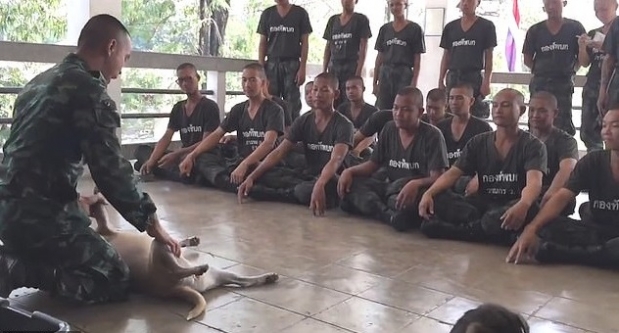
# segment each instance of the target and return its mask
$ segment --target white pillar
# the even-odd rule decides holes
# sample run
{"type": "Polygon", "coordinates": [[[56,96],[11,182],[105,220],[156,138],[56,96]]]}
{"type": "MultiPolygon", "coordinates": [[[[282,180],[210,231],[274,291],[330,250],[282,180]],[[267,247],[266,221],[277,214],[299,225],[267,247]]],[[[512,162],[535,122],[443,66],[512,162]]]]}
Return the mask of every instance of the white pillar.
{"type": "Polygon", "coordinates": [[[425,21],[423,28],[425,34],[426,52],[421,59],[421,69],[418,82],[418,87],[425,95],[430,90],[438,87],[438,81],[443,50],[440,46],[441,35],[443,27],[446,25],[448,16],[447,15],[449,0],[426,0],[425,21]]]}
{"type": "MultiPolygon", "coordinates": [[[[119,19],[122,19],[121,13],[122,11],[122,0],[69,0],[68,6],[71,8],[68,15],[67,34],[66,32],[67,43],[71,45],[77,45],[77,41],[82,28],[91,17],[101,14],[109,14],[119,19]]],[[[109,83],[107,90],[109,95],[115,101],[120,113],[121,99],[121,77],[109,83]]],[[[120,139],[120,130],[118,133],[120,139]]]]}

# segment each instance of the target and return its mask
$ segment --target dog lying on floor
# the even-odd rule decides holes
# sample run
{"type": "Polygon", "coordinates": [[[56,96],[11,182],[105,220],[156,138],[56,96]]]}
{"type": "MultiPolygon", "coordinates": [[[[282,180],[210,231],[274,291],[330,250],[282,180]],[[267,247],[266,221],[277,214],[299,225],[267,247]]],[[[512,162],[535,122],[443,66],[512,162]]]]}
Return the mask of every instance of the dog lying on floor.
{"type": "Polygon", "coordinates": [[[96,231],[113,246],[130,269],[130,276],[131,286],[135,291],[152,296],[167,298],[181,298],[193,304],[193,308],[189,312],[186,319],[191,320],[202,314],[206,308],[206,301],[202,293],[227,285],[237,285],[244,288],[274,283],[279,279],[279,274],[271,273],[253,276],[244,276],[212,267],[205,263],[199,263],[195,261],[199,256],[197,251],[193,257],[183,248],[197,246],[200,242],[199,237],[190,237],[179,242],[183,250],[179,258],[175,257],[166,246],[156,241],[146,234],[128,231],[110,230],[108,223],[108,217],[104,206],[108,204],[104,197],[95,188],[95,194],[91,196],[82,196],[79,201],[81,207],[88,215],[96,220],[97,226],[96,231]]]}

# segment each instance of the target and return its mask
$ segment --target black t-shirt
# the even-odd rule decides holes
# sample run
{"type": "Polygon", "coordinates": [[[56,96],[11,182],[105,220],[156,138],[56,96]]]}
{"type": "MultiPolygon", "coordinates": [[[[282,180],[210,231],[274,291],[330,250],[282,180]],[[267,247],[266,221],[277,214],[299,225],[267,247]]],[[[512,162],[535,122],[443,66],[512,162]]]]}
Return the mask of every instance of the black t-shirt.
{"type": "Polygon", "coordinates": [[[532,25],[527,32],[523,46],[523,54],[529,54],[533,56],[533,64],[532,73],[537,76],[544,77],[564,78],[575,75],[575,68],[579,51],[578,36],[587,32],[581,23],[577,21],[565,18],[562,27],[556,35],[551,34],[546,24],[546,20],[532,25]]]}
{"type": "Polygon", "coordinates": [[[369,39],[372,35],[368,18],[364,14],[358,13],[353,13],[353,15],[345,25],[341,25],[340,14],[334,15],[329,18],[322,38],[330,42],[331,60],[339,62],[348,61],[357,63],[360,45],[362,39],[369,39]]]}
{"type": "Polygon", "coordinates": [[[373,113],[367,120],[359,129],[360,133],[362,133],[365,137],[369,137],[381,132],[384,127],[388,122],[393,120],[393,114],[392,110],[380,110],[373,113]]]}
{"type": "Polygon", "coordinates": [[[416,22],[410,22],[401,30],[396,32],[391,21],[381,27],[378,34],[375,45],[375,50],[383,54],[383,64],[398,66],[402,66],[413,67],[414,63],[414,55],[421,54],[426,52],[425,39],[422,29],[416,22]]]}
{"type": "Polygon", "coordinates": [[[266,36],[268,45],[266,54],[270,60],[279,58],[286,59],[299,59],[301,55],[301,36],[307,34],[311,34],[313,31],[307,10],[297,5],[292,5],[288,13],[285,17],[281,17],[277,10],[277,6],[272,6],[264,10],[261,15],[257,29],[257,33],[266,36]]]}
{"type": "MultiPolygon", "coordinates": [[[[587,53],[589,57],[590,61],[590,65],[587,74],[587,80],[586,85],[594,89],[600,86],[601,74],[601,68],[602,64],[605,54],[602,50],[594,49],[591,47],[587,47],[587,53]]],[[[598,28],[588,32],[589,37],[593,39],[597,32],[602,33],[602,28],[598,28]]]]}
{"type": "Polygon", "coordinates": [[[453,118],[443,120],[436,124],[436,125],[442,133],[445,139],[447,150],[447,154],[450,166],[454,164],[460,156],[464,148],[469,141],[472,138],[479,134],[492,131],[492,127],[485,121],[475,117],[471,116],[462,134],[461,138],[457,141],[454,139],[451,127],[453,118]]]}
{"type": "Polygon", "coordinates": [[[222,122],[220,127],[226,132],[237,131],[237,143],[239,155],[244,159],[248,156],[263,142],[266,132],[271,131],[276,131],[278,136],[283,134],[284,130],[284,113],[281,107],[271,100],[265,99],[252,120],[250,117],[249,110],[249,101],[242,102],[233,106],[230,112],[222,122]]]}
{"type": "Polygon", "coordinates": [[[366,103],[364,105],[361,109],[356,118],[353,119],[352,110],[351,112],[352,105],[350,102],[346,102],[338,107],[337,111],[348,118],[353,124],[355,130],[361,128],[368,120],[372,115],[378,111],[376,107],[370,104],[366,103]]]}
{"type": "Polygon", "coordinates": [[[322,133],[319,133],[315,122],[315,112],[308,112],[295,119],[287,135],[287,139],[294,143],[303,143],[309,173],[316,176],[320,174],[324,166],[329,162],[333,150],[336,144],[345,144],[352,148],[353,142],[353,125],[348,119],[336,111],[322,133]]]}
{"type": "MultiPolygon", "coordinates": [[[[427,123],[431,124],[431,121],[428,113],[425,113],[420,116],[420,120],[421,120],[427,123]]],[[[445,120],[451,119],[454,116],[450,113],[446,112],[443,117],[439,122],[445,120]]]]}
{"type": "Polygon", "coordinates": [[[182,147],[188,147],[200,142],[203,138],[204,133],[215,131],[220,124],[219,108],[217,103],[205,97],[203,97],[195,107],[191,115],[187,116],[185,112],[185,106],[187,100],[177,102],[173,107],[169,117],[168,128],[174,131],[180,131],[180,135],[182,147]]]}
{"type": "Polygon", "coordinates": [[[479,180],[479,194],[487,200],[502,204],[521,197],[521,193],[526,185],[526,173],[531,170],[538,170],[546,174],[547,168],[547,154],[545,145],[530,133],[525,131],[520,131],[518,140],[511,148],[504,161],[501,160],[495,145],[496,131],[479,134],[472,138],[466,145],[459,159],[455,162],[454,166],[461,170],[466,174],[473,175],[477,173],[479,180]]]}
{"type": "Polygon", "coordinates": [[[590,152],[578,161],[565,187],[577,195],[583,191],[588,191],[589,200],[594,223],[609,225],[619,226],[619,182],[615,181],[612,174],[611,165],[611,151],[608,150],[590,152]]]}
{"type": "Polygon", "coordinates": [[[496,28],[493,22],[479,16],[466,33],[462,28],[461,19],[457,19],[448,23],[443,30],[440,43],[440,47],[449,51],[450,59],[448,66],[448,70],[477,71],[482,71],[485,67],[485,52],[486,50],[497,46],[497,39],[496,28]]]}
{"type": "Polygon", "coordinates": [[[292,122],[292,115],[289,104],[287,102],[280,98],[276,96],[271,96],[271,100],[278,104],[283,110],[284,114],[284,126],[286,127],[291,126],[292,122]]]}
{"type": "Polygon", "coordinates": [[[445,142],[441,132],[435,127],[424,122],[420,122],[418,130],[409,147],[403,147],[399,131],[394,122],[392,121],[385,125],[382,131],[376,148],[372,153],[370,160],[387,169],[387,176],[390,181],[408,177],[421,178],[429,177],[431,170],[445,169],[449,167],[445,142]]]}
{"type": "Polygon", "coordinates": [[[576,139],[564,131],[553,126],[553,130],[547,138],[544,143],[546,147],[548,159],[547,160],[548,172],[544,175],[543,184],[545,186],[550,186],[559,169],[560,162],[564,159],[568,158],[579,159],[579,153],[576,139]]]}
{"type": "MultiPolygon", "coordinates": [[[[615,19],[612,23],[606,36],[604,40],[603,47],[603,51],[611,56],[616,59],[619,58],[619,20],[615,19]]],[[[614,66],[619,68],[619,62],[614,66]]]]}

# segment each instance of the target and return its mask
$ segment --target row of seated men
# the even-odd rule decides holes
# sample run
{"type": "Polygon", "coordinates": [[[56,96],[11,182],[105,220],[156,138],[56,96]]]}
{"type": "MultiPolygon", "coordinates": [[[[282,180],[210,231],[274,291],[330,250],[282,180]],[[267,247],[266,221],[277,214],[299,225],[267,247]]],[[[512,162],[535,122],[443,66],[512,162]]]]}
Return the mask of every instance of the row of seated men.
{"type": "MultiPolygon", "coordinates": [[[[405,87],[398,92],[392,110],[374,111],[356,132],[353,123],[341,112],[334,111],[333,102],[339,92],[337,79],[331,73],[322,73],[315,78],[311,93],[311,111],[303,114],[287,128],[283,108],[265,95],[266,77],[262,65],[250,64],[243,69],[243,89],[249,100],[234,106],[224,120],[200,140],[178,153],[163,154],[174,130],[181,126],[171,113],[170,130],[149,155],[141,147],[135,168],[145,173],[173,174],[172,169],[184,178],[238,194],[240,201],[243,197],[307,205],[317,215],[339,206],[343,211],[376,219],[400,231],[419,229],[427,237],[502,244],[513,247],[508,259],[520,262],[533,257],[538,260],[612,263],[613,250],[605,242],[619,234],[601,226],[618,222],[619,178],[619,110],[612,109],[605,115],[602,133],[609,149],[590,153],[579,161],[577,143],[573,137],[552,125],[559,110],[556,97],[546,91],[538,92],[531,97],[528,110],[529,132],[519,129],[519,120],[527,111],[523,94],[513,89],[502,89],[493,99],[492,116],[497,128],[494,132],[485,121],[471,116],[470,109],[474,102],[473,88],[466,84],[455,85],[449,92],[449,107],[452,113],[434,125],[420,119],[424,113],[424,97],[416,87],[405,87]],[[568,218],[575,210],[575,197],[582,191],[589,191],[590,204],[581,207],[581,218],[587,223],[578,223],[568,218]],[[368,158],[358,158],[351,153],[367,138],[376,134],[379,138],[368,158]],[[235,149],[230,149],[225,134],[237,131],[235,149]],[[171,154],[180,154],[174,163],[163,161],[171,154]],[[168,165],[167,173],[158,167],[168,165]]],[[[188,102],[182,103],[180,114],[186,119],[188,102]]]]}

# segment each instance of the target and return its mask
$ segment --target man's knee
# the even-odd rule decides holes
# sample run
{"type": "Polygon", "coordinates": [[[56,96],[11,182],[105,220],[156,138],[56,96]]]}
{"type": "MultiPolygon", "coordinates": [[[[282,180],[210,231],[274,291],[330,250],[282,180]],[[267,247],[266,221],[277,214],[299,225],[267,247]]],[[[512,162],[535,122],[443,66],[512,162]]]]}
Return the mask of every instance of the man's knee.
{"type": "Polygon", "coordinates": [[[60,247],[57,260],[58,295],[89,304],[113,301],[122,301],[126,299],[128,294],[130,272],[127,266],[113,247],[92,230],[76,235],[65,243],[67,247],[60,247]]]}
{"type": "MultiPolygon", "coordinates": [[[[305,181],[295,186],[294,191],[294,197],[298,200],[300,204],[309,205],[311,201],[315,185],[315,181],[305,181]]],[[[331,179],[325,186],[324,188],[326,208],[329,209],[337,207],[339,204],[339,200],[337,192],[337,181],[331,179]]]]}

